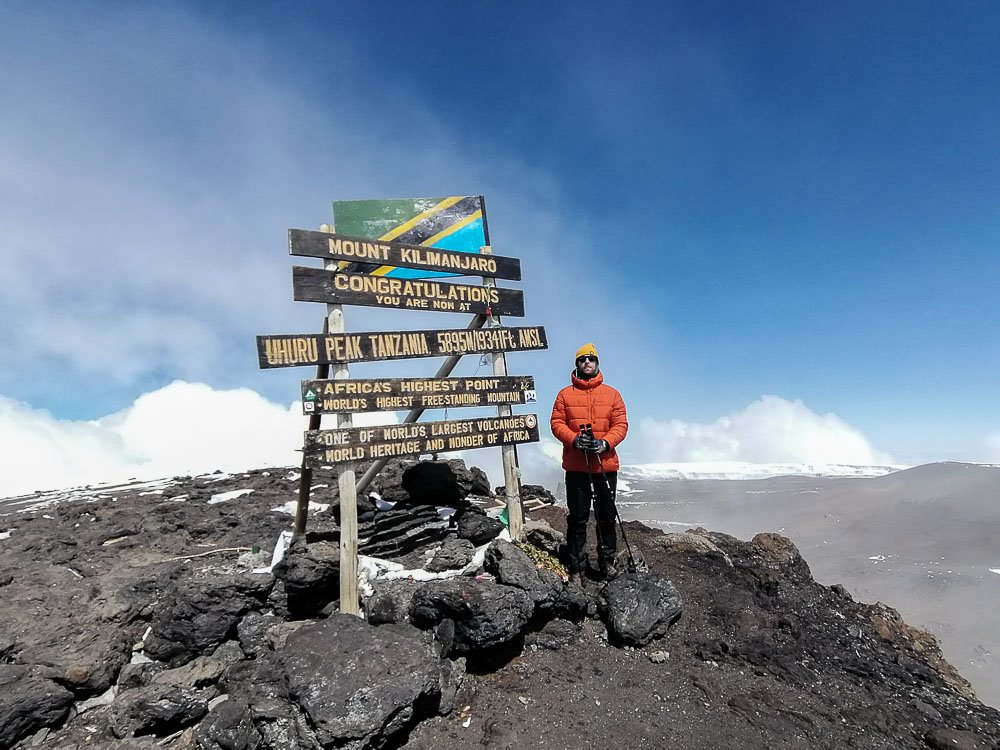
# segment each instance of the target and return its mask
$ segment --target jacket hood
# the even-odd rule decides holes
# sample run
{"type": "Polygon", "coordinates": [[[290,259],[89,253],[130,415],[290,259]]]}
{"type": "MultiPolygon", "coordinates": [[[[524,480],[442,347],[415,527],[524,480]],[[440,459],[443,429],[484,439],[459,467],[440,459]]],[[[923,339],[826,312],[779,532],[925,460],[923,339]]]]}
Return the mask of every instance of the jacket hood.
{"type": "Polygon", "coordinates": [[[575,369],[571,371],[571,381],[573,386],[580,389],[587,390],[595,388],[603,383],[603,373],[599,371],[591,379],[585,379],[579,378],[576,374],[576,370],[575,369]]]}

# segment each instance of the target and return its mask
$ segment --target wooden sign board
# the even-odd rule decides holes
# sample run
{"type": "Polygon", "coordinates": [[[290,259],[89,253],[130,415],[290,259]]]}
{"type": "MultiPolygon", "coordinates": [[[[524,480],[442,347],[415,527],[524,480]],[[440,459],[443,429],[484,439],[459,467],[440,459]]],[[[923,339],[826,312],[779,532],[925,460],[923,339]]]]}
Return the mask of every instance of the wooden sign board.
{"type": "Polygon", "coordinates": [[[371,263],[378,267],[389,266],[455,274],[516,280],[521,280],[520,261],[515,258],[450,250],[307,230],[290,229],[288,233],[289,241],[289,253],[294,256],[312,257],[349,262],[371,263]]]}
{"type": "Polygon", "coordinates": [[[504,327],[477,329],[455,329],[388,332],[359,332],[355,333],[262,335],[256,337],[259,365],[261,369],[306,365],[329,364],[500,352],[539,350],[548,348],[544,327],[538,326],[525,327],[504,327]]]}
{"type": "Polygon", "coordinates": [[[534,442],[539,440],[538,420],[535,414],[500,417],[487,417],[471,419],[306,431],[304,451],[306,465],[311,467],[401,456],[417,456],[425,454],[534,442]]]}
{"type": "Polygon", "coordinates": [[[479,314],[508,315],[518,317],[524,317],[523,291],[479,285],[454,284],[428,279],[403,279],[361,274],[354,274],[307,267],[293,267],[293,291],[295,300],[341,304],[479,314]]]}
{"type": "Polygon", "coordinates": [[[492,406],[535,403],[537,399],[533,376],[485,376],[480,377],[424,378],[390,378],[343,380],[303,380],[301,384],[303,414],[393,411],[416,409],[492,406]]]}

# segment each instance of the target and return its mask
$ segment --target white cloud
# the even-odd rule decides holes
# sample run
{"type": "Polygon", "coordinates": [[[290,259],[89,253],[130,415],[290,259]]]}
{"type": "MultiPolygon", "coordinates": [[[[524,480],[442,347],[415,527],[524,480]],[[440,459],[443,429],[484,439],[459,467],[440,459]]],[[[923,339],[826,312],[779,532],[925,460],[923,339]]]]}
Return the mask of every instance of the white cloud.
{"type": "Polygon", "coordinates": [[[287,407],[273,404],[246,388],[218,392],[206,385],[176,381],[167,386],[139,397],[133,404],[121,411],[93,421],[60,420],[49,413],[0,396],[0,443],[4,444],[7,468],[0,479],[0,497],[46,489],[125,480],[132,477],[147,479],[220,470],[229,471],[299,463],[295,448],[300,446],[304,420],[297,405],[287,407]]]}
{"type": "Polygon", "coordinates": [[[801,401],[766,395],[741,410],[720,418],[709,424],[691,423],[678,420],[661,421],[649,418],[640,420],[632,429],[623,449],[629,463],[648,463],[702,461],[743,461],[757,463],[838,463],[863,465],[892,463],[888,455],[875,449],[861,432],[834,414],[816,414],[801,401]]]}
{"type": "MultiPolygon", "coordinates": [[[[0,444],[4,444],[6,469],[0,477],[0,497],[71,486],[202,473],[298,465],[305,421],[298,403],[276,405],[250,389],[218,390],[204,384],[179,381],[140,396],[128,408],[92,421],[61,420],[46,411],[0,396],[0,444]]],[[[800,402],[767,395],[742,410],[707,424],[641,419],[633,427],[622,451],[623,461],[630,464],[695,461],[742,461],[762,463],[839,463],[867,465],[892,463],[889,456],[874,449],[864,435],[834,414],[817,415],[800,402]]],[[[522,481],[554,487],[561,478],[561,446],[544,432],[540,444],[519,446],[522,481]]],[[[453,455],[486,469],[494,486],[502,484],[499,451],[467,451],[453,455]]],[[[354,414],[355,426],[397,421],[395,413],[354,414]]],[[[1000,432],[986,437],[993,456],[1000,461],[1000,432]]]]}
{"type": "MultiPolygon", "coordinates": [[[[140,396],[126,409],[93,421],[59,420],[47,412],[0,396],[0,444],[4,445],[5,470],[0,477],[0,497],[71,486],[122,481],[131,478],[149,479],[216,471],[240,471],[255,468],[298,465],[305,421],[298,402],[285,406],[272,403],[249,389],[217,390],[203,384],[175,381],[167,386],[140,396]]],[[[355,425],[393,422],[395,414],[355,415],[355,425]]]]}

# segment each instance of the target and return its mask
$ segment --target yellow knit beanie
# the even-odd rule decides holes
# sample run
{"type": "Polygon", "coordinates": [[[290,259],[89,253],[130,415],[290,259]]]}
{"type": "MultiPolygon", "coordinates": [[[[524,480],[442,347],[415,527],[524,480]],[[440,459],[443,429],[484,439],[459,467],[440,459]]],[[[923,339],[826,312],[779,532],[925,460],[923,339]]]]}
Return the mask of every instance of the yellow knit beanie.
{"type": "Polygon", "coordinates": [[[591,355],[599,359],[597,351],[593,343],[588,343],[583,346],[576,352],[575,359],[577,359],[585,355],[591,355]]]}

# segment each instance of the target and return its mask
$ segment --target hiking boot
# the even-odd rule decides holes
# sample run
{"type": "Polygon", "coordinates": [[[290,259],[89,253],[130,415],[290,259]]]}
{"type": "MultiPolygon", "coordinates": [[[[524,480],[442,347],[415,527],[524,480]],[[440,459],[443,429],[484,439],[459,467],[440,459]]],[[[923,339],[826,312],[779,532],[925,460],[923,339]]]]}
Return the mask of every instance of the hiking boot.
{"type": "Polygon", "coordinates": [[[616,579],[620,574],[621,572],[615,565],[612,564],[601,567],[601,578],[606,581],[610,581],[616,579]]]}

